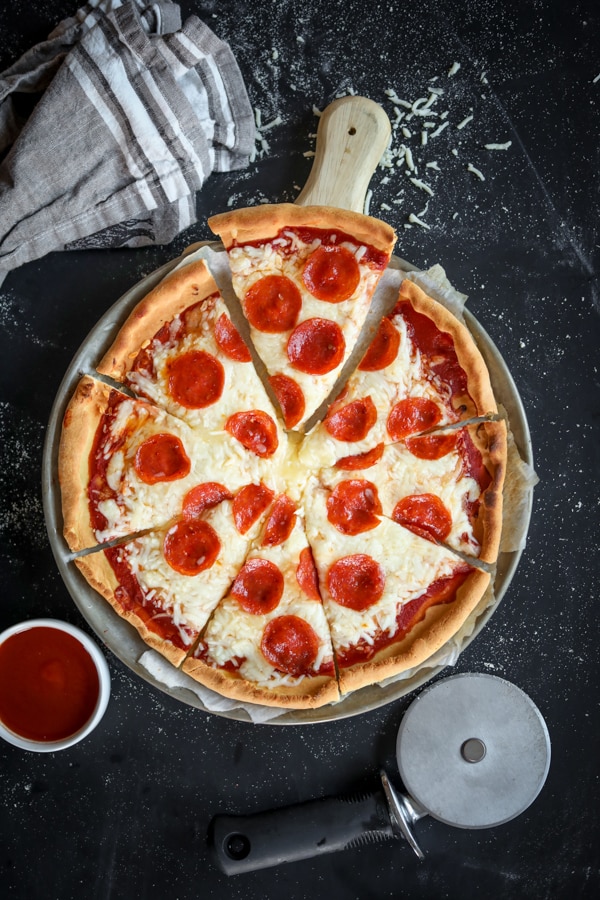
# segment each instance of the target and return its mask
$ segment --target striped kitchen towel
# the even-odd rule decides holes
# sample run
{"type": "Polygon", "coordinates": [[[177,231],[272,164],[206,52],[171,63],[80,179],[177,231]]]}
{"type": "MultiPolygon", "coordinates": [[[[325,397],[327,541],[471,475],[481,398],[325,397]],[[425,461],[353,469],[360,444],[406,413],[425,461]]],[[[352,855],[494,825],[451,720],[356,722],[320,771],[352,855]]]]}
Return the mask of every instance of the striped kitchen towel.
{"type": "Polygon", "coordinates": [[[254,146],[254,119],[242,77],[231,49],[194,15],[181,25],[180,8],[169,0],[146,5],[143,0],[92,0],[73,17],[62,22],[45,42],[33,48],[0,76],[0,285],[9,271],[52,250],[136,246],[167,242],[196,221],[196,194],[209,174],[246,167],[254,146]],[[32,111],[23,108],[32,105],[28,94],[40,96],[32,111]]]}

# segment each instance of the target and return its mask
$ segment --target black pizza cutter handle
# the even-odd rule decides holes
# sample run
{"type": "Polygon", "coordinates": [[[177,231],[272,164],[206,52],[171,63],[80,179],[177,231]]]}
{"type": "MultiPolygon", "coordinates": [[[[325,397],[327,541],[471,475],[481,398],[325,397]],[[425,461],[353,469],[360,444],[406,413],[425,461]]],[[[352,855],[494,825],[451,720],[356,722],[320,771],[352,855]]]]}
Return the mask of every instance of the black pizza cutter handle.
{"type": "Polygon", "coordinates": [[[384,791],[379,790],[369,794],[322,798],[282,808],[244,816],[216,815],[210,823],[208,835],[209,844],[222,871],[231,875],[262,869],[395,837],[384,791]]]}

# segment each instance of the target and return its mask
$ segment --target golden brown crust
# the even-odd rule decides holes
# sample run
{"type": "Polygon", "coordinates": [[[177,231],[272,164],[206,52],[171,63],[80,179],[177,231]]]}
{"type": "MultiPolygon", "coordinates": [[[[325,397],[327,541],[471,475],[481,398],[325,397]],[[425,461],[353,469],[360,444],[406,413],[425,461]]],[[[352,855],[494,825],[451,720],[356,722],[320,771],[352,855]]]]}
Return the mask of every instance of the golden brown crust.
{"type": "Polygon", "coordinates": [[[78,384],[65,412],[59,447],[58,466],[58,476],[61,489],[63,520],[63,534],[71,550],[75,552],[97,544],[92,527],[89,510],[88,491],[90,473],[89,460],[97,429],[107,405],[111,387],[84,375],[78,384]]]}
{"type": "Polygon", "coordinates": [[[408,300],[415,310],[429,317],[441,331],[448,333],[452,337],[459,364],[467,375],[468,397],[453,397],[452,401],[454,408],[465,407],[463,418],[474,416],[483,416],[497,413],[497,406],[491,385],[487,366],[468,329],[457,320],[454,315],[441,304],[431,298],[418,286],[407,278],[401,282],[399,301],[408,300]]]}
{"type": "Polygon", "coordinates": [[[306,678],[297,686],[285,686],[275,689],[269,689],[253,683],[225,670],[215,668],[194,657],[188,657],[181,669],[200,683],[222,695],[238,701],[291,709],[305,709],[316,708],[340,699],[336,680],[332,677],[321,676],[306,678]]]}
{"type": "Polygon", "coordinates": [[[339,230],[353,237],[362,244],[370,245],[390,256],[396,239],[395,231],[381,220],[350,211],[328,206],[305,206],[283,203],[244,208],[221,214],[209,218],[208,224],[212,231],[221,238],[227,250],[233,245],[272,239],[284,228],[304,227],[327,228],[339,230]]]}
{"type": "Polygon", "coordinates": [[[114,571],[104,551],[100,550],[75,559],[74,562],[93,589],[106,599],[118,615],[134,627],[147,645],[158,652],[178,668],[186,656],[186,651],[163,639],[148,628],[146,623],[135,611],[124,607],[115,594],[119,584],[114,571]]]}
{"type": "Polygon", "coordinates": [[[391,645],[377,653],[370,661],[339,670],[340,691],[344,694],[397,675],[423,663],[455,635],[483,596],[490,581],[490,574],[478,569],[472,569],[470,574],[457,591],[456,597],[452,602],[434,605],[428,609],[423,620],[417,623],[401,641],[391,645]]]}
{"type": "Polygon", "coordinates": [[[151,341],[164,324],[171,321],[189,307],[216,293],[218,289],[203,259],[188,264],[170,274],[155,288],[138,303],[120,329],[113,343],[98,365],[97,371],[118,381],[122,381],[130,370],[141,348],[151,341]]]}
{"type": "Polygon", "coordinates": [[[482,462],[491,477],[490,483],[481,496],[475,535],[481,547],[478,559],[483,562],[492,564],[496,561],[500,544],[503,519],[503,492],[507,463],[507,430],[505,421],[486,421],[469,427],[469,432],[475,445],[482,454],[482,462]]]}

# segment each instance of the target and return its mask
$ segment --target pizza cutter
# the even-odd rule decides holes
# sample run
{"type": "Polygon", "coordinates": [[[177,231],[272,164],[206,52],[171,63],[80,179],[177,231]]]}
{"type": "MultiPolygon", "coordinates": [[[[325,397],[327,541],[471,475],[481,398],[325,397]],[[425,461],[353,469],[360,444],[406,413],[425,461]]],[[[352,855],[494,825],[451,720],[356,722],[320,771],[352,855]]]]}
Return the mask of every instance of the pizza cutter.
{"type": "Polygon", "coordinates": [[[530,698],[511,682],[488,674],[469,673],[448,677],[423,690],[404,714],[397,737],[397,763],[406,792],[400,793],[382,770],[380,788],[372,793],[324,798],[247,816],[217,815],[209,825],[209,842],[219,867],[230,876],[392,838],[404,838],[420,859],[425,858],[412,831],[415,823],[427,814],[446,824],[465,829],[495,827],[513,819],[528,808],[544,786],[550,763],[550,739],[544,719],[530,698]]]}

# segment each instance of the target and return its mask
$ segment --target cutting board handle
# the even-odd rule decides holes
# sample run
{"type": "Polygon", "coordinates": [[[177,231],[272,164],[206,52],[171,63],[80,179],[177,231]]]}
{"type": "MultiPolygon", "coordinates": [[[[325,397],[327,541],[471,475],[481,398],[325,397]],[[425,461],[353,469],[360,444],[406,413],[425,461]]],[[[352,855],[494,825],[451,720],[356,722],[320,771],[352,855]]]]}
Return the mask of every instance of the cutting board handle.
{"type": "Polygon", "coordinates": [[[359,96],[348,96],[332,102],[321,115],[318,127],[314,162],[307,181],[296,202],[301,205],[321,205],[338,207],[362,213],[370,181],[389,143],[391,132],[390,122],[382,107],[370,99],[359,96]]]}

